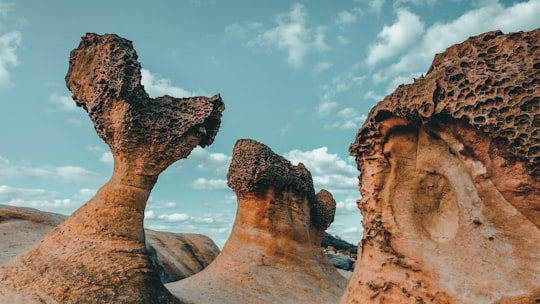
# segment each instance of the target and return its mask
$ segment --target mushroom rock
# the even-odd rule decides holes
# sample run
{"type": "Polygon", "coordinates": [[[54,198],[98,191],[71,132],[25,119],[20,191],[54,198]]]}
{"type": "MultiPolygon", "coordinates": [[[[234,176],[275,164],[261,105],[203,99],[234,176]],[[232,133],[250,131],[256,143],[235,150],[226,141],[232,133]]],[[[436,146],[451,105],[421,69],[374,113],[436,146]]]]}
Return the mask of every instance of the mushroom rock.
{"type": "Polygon", "coordinates": [[[363,216],[364,235],[360,245],[357,265],[342,299],[342,303],[534,303],[540,300],[540,29],[532,31],[504,34],[499,31],[485,33],[448,48],[444,53],[436,55],[427,75],[408,85],[402,85],[373,108],[367,120],[358,132],[350,150],[361,172],[360,181],[362,198],[358,204],[363,216]]]}
{"type": "Polygon", "coordinates": [[[78,48],[72,51],[66,81],[76,103],[87,111],[99,136],[110,146],[114,159],[114,169],[111,179],[97,192],[95,196],[54,229],[38,244],[0,268],[0,299],[30,302],[63,303],[178,303],[160,281],[158,274],[154,271],[146,251],[143,224],[144,211],[148,197],[160,173],[176,160],[187,157],[197,145],[204,146],[211,144],[219,128],[224,105],[219,94],[211,97],[176,98],[165,96],[154,99],[149,97],[141,84],[140,64],[131,42],[116,35],[87,34],[82,40],[78,48]]]}
{"type": "Polygon", "coordinates": [[[287,160],[271,151],[267,146],[252,140],[239,140],[235,145],[227,177],[229,186],[235,191],[238,199],[238,207],[235,222],[230,236],[217,258],[205,269],[192,277],[166,285],[169,290],[180,299],[190,303],[337,303],[346,285],[346,280],[326,258],[320,246],[322,235],[334,219],[335,209],[335,201],[328,191],[322,190],[315,196],[311,174],[300,162],[296,167],[287,160]]]}

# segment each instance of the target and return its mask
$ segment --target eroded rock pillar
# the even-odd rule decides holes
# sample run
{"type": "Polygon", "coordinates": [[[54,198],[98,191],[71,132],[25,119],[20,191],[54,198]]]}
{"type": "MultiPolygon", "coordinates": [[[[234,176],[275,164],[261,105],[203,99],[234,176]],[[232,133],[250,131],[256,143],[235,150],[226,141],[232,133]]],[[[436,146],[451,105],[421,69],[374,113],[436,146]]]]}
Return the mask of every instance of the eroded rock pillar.
{"type": "Polygon", "coordinates": [[[66,77],[66,84],[73,94],[73,99],[87,111],[99,136],[110,146],[114,159],[114,169],[112,177],[97,193],[94,197],[58,226],[40,243],[0,268],[0,298],[19,302],[74,303],[176,303],[180,302],[168,292],[151,266],[145,247],[143,224],[144,211],[148,197],[161,172],[178,159],[185,158],[198,145],[203,147],[212,143],[219,128],[224,105],[219,95],[211,97],[176,98],[165,96],[154,99],[149,97],[140,83],[141,78],[140,65],[131,42],[116,35],[87,34],[83,37],[79,47],[71,52],[69,70],[66,77]]]}

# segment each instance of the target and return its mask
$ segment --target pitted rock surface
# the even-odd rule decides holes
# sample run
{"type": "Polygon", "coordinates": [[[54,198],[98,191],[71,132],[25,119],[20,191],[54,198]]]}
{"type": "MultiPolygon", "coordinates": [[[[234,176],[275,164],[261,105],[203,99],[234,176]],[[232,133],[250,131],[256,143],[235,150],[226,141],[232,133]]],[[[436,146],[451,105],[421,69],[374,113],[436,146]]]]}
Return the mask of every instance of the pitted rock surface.
{"type": "Polygon", "coordinates": [[[115,163],[112,177],[97,193],[94,197],[59,225],[38,244],[0,268],[0,301],[62,303],[179,303],[162,284],[147,255],[143,225],[144,210],[151,191],[160,173],[176,160],[187,157],[197,145],[204,146],[211,144],[219,128],[224,105],[219,95],[212,97],[173,98],[169,96],[153,99],[149,98],[140,84],[141,75],[136,53],[131,42],[116,35],[87,34],[82,40],[78,48],[72,51],[66,83],[78,105],[82,106],[88,113],[98,134],[111,148],[115,163]]]}
{"type": "Polygon", "coordinates": [[[341,303],[533,303],[540,301],[540,185],[539,179],[540,57],[540,29],[529,32],[504,34],[498,31],[483,34],[451,47],[436,56],[427,74],[411,84],[401,86],[374,107],[350,148],[360,170],[360,189],[362,197],[358,204],[363,216],[364,233],[355,270],[341,303]]]}
{"type": "Polygon", "coordinates": [[[238,209],[232,232],[223,249],[214,262],[203,271],[187,279],[165,285],[169,290],[180,299],[190,303],[337,303],[346,285],[346,280],[327,259],[320,247],[321,239],[324,232],[333,221],[336,203],[331,194],[323,189],[315,196],[311,174],[302,164],[294,165],[264,145],[252,140],[238,140],[234,148],[232,160],[227,177],[229,186],[236,192],[238,200],[238,209]]]}

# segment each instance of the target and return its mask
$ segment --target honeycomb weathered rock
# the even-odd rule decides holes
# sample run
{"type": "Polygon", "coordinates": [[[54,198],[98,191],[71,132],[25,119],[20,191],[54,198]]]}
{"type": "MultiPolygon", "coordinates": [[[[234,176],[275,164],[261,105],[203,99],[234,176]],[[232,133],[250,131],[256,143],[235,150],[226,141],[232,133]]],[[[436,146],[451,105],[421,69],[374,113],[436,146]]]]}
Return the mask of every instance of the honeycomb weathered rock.
{"type": "Polygon", "coordinates": [[[360,170],[360,190],[363,198],[357,203],[363,215],[363,235],[357,264],[341,303],[532,303],[540,301],[540,160],[538,152],[540,141],[540,28],[535,31],[504,34],[498,31],[485,33],[448,48],[445,52],[436,56],[427,74],[409,85],[402,85],[373,108],[350,148],[360,170]]]}

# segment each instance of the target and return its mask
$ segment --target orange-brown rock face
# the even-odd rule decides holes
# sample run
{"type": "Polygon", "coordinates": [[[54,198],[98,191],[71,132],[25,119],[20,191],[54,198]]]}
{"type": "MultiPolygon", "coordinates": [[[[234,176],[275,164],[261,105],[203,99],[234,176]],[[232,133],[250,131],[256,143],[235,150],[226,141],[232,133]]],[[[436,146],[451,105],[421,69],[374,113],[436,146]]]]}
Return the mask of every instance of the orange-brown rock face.
{"type": "Polygon", "coordinates": [[[425,78],[416,80],[414,84],[401,86],[373,109],[350,149],[361,171],[361,199],[358,204],[363,216],[364,232],[356,268],[341,303],[537,303],[540,299],[540,30],[505,35],[500,32],[490,32],[470,39],[437,55],[425,78]]]}
{"type": "Polygon", "coordinates": [[[333,220],[335,211],[335,202],[330,193],[324,190],[315,195],[311,175],[307,169],[301,164],[294,166],[288,161],[272,152],[267,146],[251,140],[239,140],[235,146],[228,176],[228,184],[235,192],[238,198],[238,209],[231,235],[220,254],[210,266],[201,272],[185,280],[167,284],[167,288],[181,299],[192,303],[337,303],[346,285],[346,279],[341,276],[327,259],[321,249],[320,244],[323,233],[333,220]]]}
{"type": "Polygon", "coordinates": [[[30,302],[65,303],[172,303],[178,302],[165,288],[151,265],[146,251],[143,224],[144,209],[151,190],[161,172],[176,160],[187,157],[194,147],[210,145],[219,128],[223,104],[219,95],[213,97],[175,98],[166,96],[155,99],[149,98],[141,84],[140,66],[131,42],[115,35],[86,34],[78,48],[72,51],[66,82],[76,102],[88,112],[98,134],[110,147],[115,161],[112,178],[101,188],[93,198],[53,230],[44,240],[28,251],[0,268],[0,299],[30,302]]]}

